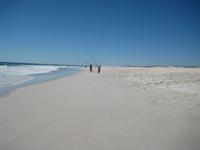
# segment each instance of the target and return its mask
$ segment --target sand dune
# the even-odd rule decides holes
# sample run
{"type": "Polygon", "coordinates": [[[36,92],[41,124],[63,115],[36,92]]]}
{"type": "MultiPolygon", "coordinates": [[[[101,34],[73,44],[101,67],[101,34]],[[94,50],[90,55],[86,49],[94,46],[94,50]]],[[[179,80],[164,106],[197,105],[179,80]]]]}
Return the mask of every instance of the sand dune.
{"type": "Polygon", "coordinates": [[[161,67],[145,68],[134,67],[130,68],[122,68],[120,69],[121,73],[116,74],[117,79],[126,81],[133,86],[140,86],[144,87],[149,86],[160,88],[166,88],[177,91],[182,92],[195,93],[199,93],[200,89],[200,68],[192,68],[172,67],[161,67]]]}
{"type": "Polygon", "coordinates": [[[0,97],[0,149],[19,150],[67,149],[68,150],[124,150],[128,149],[133,150],[199,150],[200,146],[200,87],[200,72],[199,68],[178,68],[174,67],[164,68],[160,67],[150,68],[103,67],[102,74],[90,73],[84,69],[79,73],[70,76],[40,84],[33,85],[15,90],[5,97],[0,97]]]}

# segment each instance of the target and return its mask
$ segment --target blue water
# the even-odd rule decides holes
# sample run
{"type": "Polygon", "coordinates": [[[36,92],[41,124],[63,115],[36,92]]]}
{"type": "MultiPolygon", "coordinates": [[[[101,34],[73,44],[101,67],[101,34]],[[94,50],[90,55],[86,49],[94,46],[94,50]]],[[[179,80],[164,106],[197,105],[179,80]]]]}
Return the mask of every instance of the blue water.
{"type": "Polygon", "coordinates": [[[66,66],[62,65],[50,65],[36,64],[16,63],[10,63],[0,62],[0,96],[8,94],[11,90],[33,84],[44,82],[55,79],[70,75],[72,75],[79,71],[79,67],[66,66]]]}

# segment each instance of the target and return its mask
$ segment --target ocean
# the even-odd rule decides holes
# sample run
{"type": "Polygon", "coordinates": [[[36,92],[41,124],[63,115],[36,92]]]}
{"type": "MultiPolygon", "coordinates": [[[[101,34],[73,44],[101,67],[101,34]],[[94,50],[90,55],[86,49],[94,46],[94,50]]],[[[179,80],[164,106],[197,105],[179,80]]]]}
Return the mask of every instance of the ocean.
{"type": "Polygon", "coordinates": [[[54,79],[59,78],[64,76],[69,75],[76,73],[79,69],[79,67],[68,66],[64,65],[55,65],[35,64],[21,63],[5,62],[0,62],[0,96],[3,95],[13,89],[32,84],[43,82],[54,79]]]}

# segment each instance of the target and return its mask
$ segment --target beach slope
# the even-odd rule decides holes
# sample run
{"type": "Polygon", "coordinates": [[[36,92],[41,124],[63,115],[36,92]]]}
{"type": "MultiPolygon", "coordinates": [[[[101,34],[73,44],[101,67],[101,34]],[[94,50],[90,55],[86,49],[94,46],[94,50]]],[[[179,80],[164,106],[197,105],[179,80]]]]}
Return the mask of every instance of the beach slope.
{"type": "Polygon", "coordinates": [[[88,70],[84,70],[74,75],[38,84],[32,85],[14,90],[6,96],[0,98],[0,149],[19,150],[42,150],[47,149],[88,150],[147,150],[199,150],[200,146],[200,94],[199,90],[200,86],[199,72],[199,68],[166,68],[158,67],[152,68],[104,67],[101,74],[93,73],[89,73],[88,70]]]}

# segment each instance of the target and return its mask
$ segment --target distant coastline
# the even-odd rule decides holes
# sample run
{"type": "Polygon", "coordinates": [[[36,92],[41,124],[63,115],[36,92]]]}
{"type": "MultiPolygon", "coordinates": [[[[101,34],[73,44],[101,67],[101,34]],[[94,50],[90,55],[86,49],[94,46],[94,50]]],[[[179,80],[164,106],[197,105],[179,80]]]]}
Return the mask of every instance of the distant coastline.
{"type": "Polygon", "coordinates": [[[191,68],[200,68],[200,64],[199,66],[197,65],[198,66],[192,65],[127,65],[123,66],[120,67],[143,67],[147,68],[160,67],[178,67],[191,68]]]}
{"type": "Polygon", "coordinates": [[[38,65],[53,66],[74,66],[83,67],[84,65],[69,64],[57,64],[43,63],[36,63],[22,62],[14,62],[0,61],[0,65],[11,65],[9,66],[14,65],[14,66],[19,65],[38,65]]]}
{"type": "MultiPolygon", "coordinates": [[[[66,64],[50,63],[38,63],[22,62],[14,62],[4,61],[0,61],[0,65],[11,65],[9,66],[14,65],[14,66],[19,65],[38,65],[53,66],[72,66],[72,67],[74,66],[77,67],[75,66],[80,67],[84,67],[88,65],[82,64],[66,64]]],[[[145,67],[149,68],[154,67],[178,67],[193,68],[200,68],[200,65],[117,65],[115,66],[124,67],[145,67]]]]}

